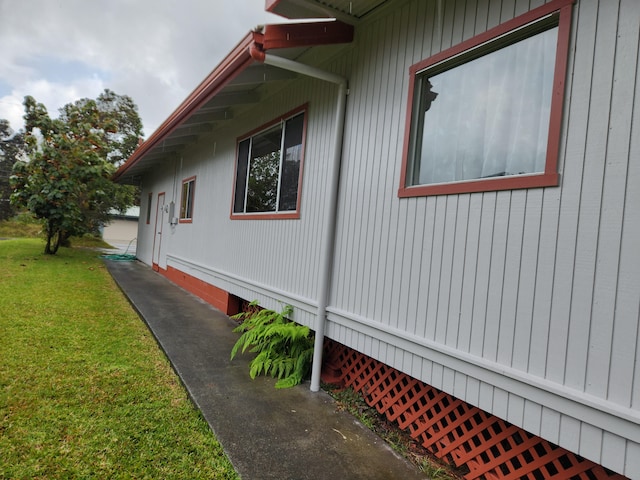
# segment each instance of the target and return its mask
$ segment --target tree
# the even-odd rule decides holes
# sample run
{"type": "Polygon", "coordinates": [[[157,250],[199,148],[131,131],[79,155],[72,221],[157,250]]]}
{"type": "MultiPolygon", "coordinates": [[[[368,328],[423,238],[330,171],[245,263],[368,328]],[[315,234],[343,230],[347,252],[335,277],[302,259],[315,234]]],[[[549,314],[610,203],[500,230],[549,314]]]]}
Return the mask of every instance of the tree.
{"type": "Polygon", "coordinates": [[[21,157],[25,150],[24,135],[22,132],[14,133],[10,126],[9,121],[0,118],[0,220],[4,220],[14,215],[14,209],[10,203],[11,188],[9,181],[13,166],[17,160],[21,157]]]}
{"type": "Polygon", "coordinates": [[[82,99],[61,108],[58,119],[52,119],[44,106],[28,95],[24,100],[27,154],[30,161],[18,161],[14,166],[11,180],[13,191],[11,198],[14,204],[28,208],[37,218],[43,219],[46,238],[45,254],[55,254],[59,246],[70,236],[94,232],[107,221],[110,209],[123,211],[134,203],[136,188],[112,183],[111,178],[117,167],[131,155],[137,146],[142,130],[142,125],[134,102],[127,96],[120,96],[107,89],[97,99],[82,99]]]}

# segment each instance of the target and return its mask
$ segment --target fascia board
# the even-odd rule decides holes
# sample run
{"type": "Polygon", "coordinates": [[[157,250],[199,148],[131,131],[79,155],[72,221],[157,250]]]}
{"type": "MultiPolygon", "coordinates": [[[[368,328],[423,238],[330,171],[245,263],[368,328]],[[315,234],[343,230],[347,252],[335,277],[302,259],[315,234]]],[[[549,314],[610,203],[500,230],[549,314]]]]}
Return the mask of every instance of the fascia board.
{"type": "Polygon", "coordinates": [[[247,34],[238,44],[161,125],[148,139],[139,146],[129,158],[116,172],[113,178],[115,182],[121,178],[152,149],[168,136],[206,103],[214,97],[236,77],[256,60],[250,56],[250,47],[264,51],[273,48],[292,48],[304,46],[315,46],[342,43],[350,43],[353,39],[354,30],[352,26],[336,21],[322,21],[297,24],[267,25],[263,27],[263,33],[254,31],[247,34]],[[304,32],[314,31],[313,38],[304,32]]]}

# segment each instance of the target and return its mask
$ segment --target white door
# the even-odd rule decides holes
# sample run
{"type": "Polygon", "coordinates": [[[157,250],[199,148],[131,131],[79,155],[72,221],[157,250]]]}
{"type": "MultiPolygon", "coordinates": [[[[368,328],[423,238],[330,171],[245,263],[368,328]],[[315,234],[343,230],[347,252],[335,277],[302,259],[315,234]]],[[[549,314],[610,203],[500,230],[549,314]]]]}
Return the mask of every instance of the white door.
{"type": "Polygon", "coordinates": [[[162,233],[165,215],[164,209],[165,201],[165,193],[158,193],[158,198],[156,212],[154,240],[152,259],[152,268],[157,271],[159,270],[161,246],[162,244],[162,233]]]}

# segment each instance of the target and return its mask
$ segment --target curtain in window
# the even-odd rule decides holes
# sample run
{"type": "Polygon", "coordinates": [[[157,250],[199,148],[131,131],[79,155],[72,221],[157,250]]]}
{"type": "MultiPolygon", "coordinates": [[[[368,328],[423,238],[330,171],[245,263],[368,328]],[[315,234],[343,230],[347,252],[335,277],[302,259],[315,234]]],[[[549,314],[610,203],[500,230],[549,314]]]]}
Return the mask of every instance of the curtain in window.
{"type": "Polygon", "coordinates": [[[443,72],[422,79],[423,87],[431,82],[431,103],[423,107],[422,142],[413,184],[428,184],[540,172],[544,171],[545,164],[557,36],[557,28],[553,28],[443,72]]]}

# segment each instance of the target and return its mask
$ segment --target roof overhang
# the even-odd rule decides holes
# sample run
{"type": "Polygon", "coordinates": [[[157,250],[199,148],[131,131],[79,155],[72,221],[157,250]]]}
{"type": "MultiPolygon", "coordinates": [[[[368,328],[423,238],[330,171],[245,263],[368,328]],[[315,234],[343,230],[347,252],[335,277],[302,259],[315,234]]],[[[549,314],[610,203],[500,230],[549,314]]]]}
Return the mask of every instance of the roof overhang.
{"type": "Polygon", "coordinates": [[[260,99],[257,88],[266,83],[296,78],[294,73],[263,64],[256,52],[265,52],[269,50],[279,50],[278,54],[282,56],[295,57],[309,47],[347,43],[353,41],[353,26],[339,21],[316,21],[314,22],[267,25],[247,34],[223,60],[197,87],[145,142],[141,143],[128,160],[115,173],[114,180],[120,183],[138,184],[141,176],[144,172],[168,158],[173,158],[190,145],[198,141],[199,136],[212,131],[217,124],[232,119],[236,108],[245,105],[257,103],[260,99]]]}
{"type": "Polygon", "coordinates": [[[390,0],[266,0],[265,5],[265,9],[270,12],[291,19],[316,18],[334,18],[343,22],[354,25],[389,1],[390,0]]]}

